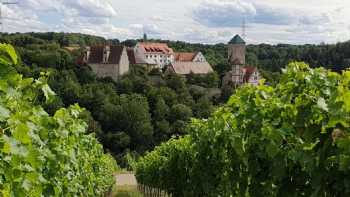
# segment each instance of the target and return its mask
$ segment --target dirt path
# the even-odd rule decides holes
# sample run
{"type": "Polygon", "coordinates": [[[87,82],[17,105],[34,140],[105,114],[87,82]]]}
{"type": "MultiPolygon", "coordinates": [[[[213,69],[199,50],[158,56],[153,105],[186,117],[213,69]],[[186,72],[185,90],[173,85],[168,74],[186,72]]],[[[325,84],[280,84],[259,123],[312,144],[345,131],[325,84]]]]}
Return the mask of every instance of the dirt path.
{"type": "Polygon", "coordinates": [[[134,174],[132,173],[128,173],[126,174],[120,174],[116,175],[116,182],[117,186],[137,186],[137,181],[134,174]]]}

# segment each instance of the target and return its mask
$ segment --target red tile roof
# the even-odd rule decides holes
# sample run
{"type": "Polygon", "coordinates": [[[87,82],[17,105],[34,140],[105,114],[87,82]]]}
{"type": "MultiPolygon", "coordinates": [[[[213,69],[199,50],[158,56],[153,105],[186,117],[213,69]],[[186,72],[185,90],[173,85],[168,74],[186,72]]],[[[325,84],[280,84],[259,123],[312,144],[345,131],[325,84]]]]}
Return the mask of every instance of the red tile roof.
{"type": "Polygon", "coordinates": [[[248,82],[252,75],[257,69],[256,67],[250,66],[246,66],[242,68],[245,70],[245,74],[243,78],[244,82],[248,82]]]}
{"type": "Polygon", "coordinates": [[[193,60],[196,56],[198,53],[182,52],[177,52],[179,53],[175,53],[175,61],[186,62],[193,61],[193,60]]]}
{"type": "Polygon", "coordinates": [[[174,53],[172,49],[168,47],[169,46],[165,43],[157,43],[145,42],[141,42],[137,44],[145,50],[145,51],[149,53],[159,53],[168,54],[172,54],[174,53]]]}

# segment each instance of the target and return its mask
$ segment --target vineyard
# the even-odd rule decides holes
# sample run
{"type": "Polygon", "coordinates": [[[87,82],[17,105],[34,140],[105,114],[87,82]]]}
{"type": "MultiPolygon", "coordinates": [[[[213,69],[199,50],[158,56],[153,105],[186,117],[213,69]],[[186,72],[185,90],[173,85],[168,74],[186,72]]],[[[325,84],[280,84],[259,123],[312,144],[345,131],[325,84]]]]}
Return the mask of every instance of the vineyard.
{"type": "Polygon", "coordinates": [[[267,196],[308,196],[306,197],[350,196],[350,134],[349,130],[350,118],[350,71],[344,71],[341,75],[321,68],[313,69],[303,63],[291,63],[285,69],[278,84],[274,86],[260,85],[256,87],[250,86],[242,87],[232,96],[227,104],[218,110],[208,120],[193,120],[188,128],[189,135],[166,142],[159,146],[139,160],[136,166],[136,176],[139,183],[168,192],[174,196],[248,196],[252,197],[267,196]]]}
{"type": "Polygon", "coordinates": [[[114,183],[113,173],[117,166],[115,161],[110,155],[105,154],[102,147],[93,135],[89,135],[85,133],[87,125],[84,121],[80,119],[80,113],[84,111],[77,105],[60,109],[52,117],[38,104],[38,100],[43,99],[47,102],[51,102],[55,94],[46,83],[47,77],[44,72],[39,79],[25,78],[15,72],[14,68],[19,60],[11,45],[0,44],[0,195],[5,197],[14,196],[18,197],[27,196],[103,196],[114,183]]]}

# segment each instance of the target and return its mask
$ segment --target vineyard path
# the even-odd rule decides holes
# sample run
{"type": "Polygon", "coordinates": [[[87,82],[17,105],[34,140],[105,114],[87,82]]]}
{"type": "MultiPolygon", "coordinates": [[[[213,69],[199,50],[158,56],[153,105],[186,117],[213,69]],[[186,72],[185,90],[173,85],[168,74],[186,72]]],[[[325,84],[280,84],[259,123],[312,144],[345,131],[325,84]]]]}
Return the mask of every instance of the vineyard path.
{"type": "Polygon", "coordinates": [[[134,174],[132,173],[126,173],[124,174],[117,174],[116,177],[116,182],[117,186],[137,186],[137,181],[134,174]]]}

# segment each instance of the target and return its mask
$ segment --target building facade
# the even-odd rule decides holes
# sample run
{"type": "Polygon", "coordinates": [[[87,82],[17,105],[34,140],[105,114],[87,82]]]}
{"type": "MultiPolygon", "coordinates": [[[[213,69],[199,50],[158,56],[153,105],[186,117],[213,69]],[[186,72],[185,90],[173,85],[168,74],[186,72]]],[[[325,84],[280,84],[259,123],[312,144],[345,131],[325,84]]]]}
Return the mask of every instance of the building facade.
{"type": "Polygon", "coordinates": [[[144,67],[149,72],[154,69],[156,69],[160,67],[154,62],[156,61],[144,58],[143,54],[137,53],[135,53],[135,48],[127,48],[127,52],[129,60],[130,65],[140,65],[144,67]]]}
{"type": "Polygon", "coordinates": [[[140,42],[138,43],[137,43],[134,49],[135,56],[140,58],[143,62],[147,62],[148,64],[152,64],[157,65],[158,68],[162,69],[167,65],[171,64],[175,61],[173,49],[168,47],[168,45],[164,43],[141,42],[140,42]]]}
{"type": "Polygon", "coordinates": [[[105,77],[110,77],[117,82],[120,78],[120,77],[129,72],[129,61],[127,52],[126,47],[122,46],[113,46],[107,45],[105,46],[96,46],[86,47],[86,49],[83,58],[83,62],[90,66],[92,70],[97,76],[102,78],[105,77]]]}
{"type": "Polygon", "coordinates": [[[195,53],[189,52],[176,52],[174,55],[175,61],[167,66],[166,73],[173,73],[181,75],[190,75],[188,74],[203,75],[208,74],[214,72],[211,65],[207,62],[205,57],[204,56],[201,52],[193,52],[195,53]]]}

